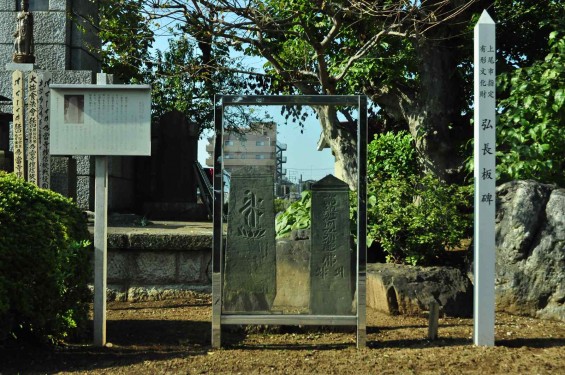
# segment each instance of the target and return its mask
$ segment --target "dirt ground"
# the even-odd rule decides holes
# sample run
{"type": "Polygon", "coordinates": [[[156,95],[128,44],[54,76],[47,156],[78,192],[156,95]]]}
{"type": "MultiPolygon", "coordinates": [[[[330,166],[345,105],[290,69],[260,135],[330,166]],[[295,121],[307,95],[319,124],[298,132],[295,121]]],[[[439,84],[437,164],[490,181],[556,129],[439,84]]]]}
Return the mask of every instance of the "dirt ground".
{"type": "Polygon", "coordinates": [[[473,323],[471,319],[441,318],[439,322],[439,339],[432,341],[427,340],[427,317],[392,317],[367,309],[368,348],[355,349],[355,333],[348,329],[322,329],[291,327],[280,327],[254,330],[230,329],[223,332],[224,348],[218,351],[210,347],[211,317],[210,295],[195,294],[189,299],[134,303],[116,302],[108,304],[107,338],[110,343],[105,349],[83,344],[69,344],[55,348],[0,348],[0,374],[23,373],[148,374],[171,373],[192,374],[467,374],[565,374],[565,324],[503,314],[496,315],[496,346],[491,348],[473,346],[471,341],[473,323]]]}

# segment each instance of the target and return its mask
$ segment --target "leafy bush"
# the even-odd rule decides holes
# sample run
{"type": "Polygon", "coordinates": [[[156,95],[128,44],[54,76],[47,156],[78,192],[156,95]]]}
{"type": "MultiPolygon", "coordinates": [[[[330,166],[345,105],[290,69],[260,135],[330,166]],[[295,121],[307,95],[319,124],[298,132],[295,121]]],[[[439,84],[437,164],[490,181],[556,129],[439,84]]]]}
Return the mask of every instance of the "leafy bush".
{"type": "Polygon", "coordinates": [[[301,199],[293,203],[281,214],[275,217],[275,229],[277,238],[289,236],[292,230],[310,228],[311,220],[310,214],[311,208],[311,197],[312,195],[310,191],[303,191],[301,194],[301,199]]]}
{"type": "Polygon", "coordinates": [[[446,185],[430,174],[421,177],[413,175],[399,178],[393,178],[380,182],[374,181],[368,185],[368,246],[373,240],[380,243],[386,254],[386,262],[424,265],[441,264],[446,248],[452,248],[459,245],[462,239],[469,235],[472,227],[472,215],[463,213],[469,207],[471,199],[471,189],[455,185],[446,185]]]}
{"type": "MultiPolygon", "coordinates": [[[[374,140],[368,145],[367,228],[367,244],[370,248],[373,242],[377,242],[385,253],[387,262],[402,263],[423,265],[440,264],[446,248],[457,246],[463,238],[471,234],[472,222],[469,214],[471,201],[471,188],[444,184],[431,174],[421,176],[418,171],[417,155],[412,137],[405,131],[395,133],[390,132],[376,135],[374,140]]],[[[352,196],[351,202],[352,212],[350,217],[354,220],[356,199],[352,196]]]]}
{"type": "Polygon", "coordinates": [[[372,179],[382,180],[404,176],[414,175],[418,173],[418,165],[413,137],[407,131],[401,131],[397,133],[389,132],[381,134],[377,134],[372,142],[368,145],[367,150],[368,157],[367,164],[367,175],[372,179]]]}
{"type": "Polygon", "coordinates": [[[501,75],[499,85],[500,91],[509,91],[509,97],[499,102],[501,112],[497,126],[497,176],[497,180],[501,182],[517,179],[534,179],[547,183],[554,183],[565,187],[565,162],[563,156],[565,145],[565,68],[565,33],[552,32],[549,37],[550,52],[543,61],[538,61],[530,67],[519,69],[509,74],[501,75]]]}
{"type": "Polygon", "coordinates": [[[91,274],[90,269],[88,242],[89,235],[83,214],[70,200],[52,191],[41,189],[10,174],[0,172],[0,322],[0,340],[8,337],[43,342],[53,342],[84,326],[88,317],[88,302],[92,299],[87,283],[91,274]]]}

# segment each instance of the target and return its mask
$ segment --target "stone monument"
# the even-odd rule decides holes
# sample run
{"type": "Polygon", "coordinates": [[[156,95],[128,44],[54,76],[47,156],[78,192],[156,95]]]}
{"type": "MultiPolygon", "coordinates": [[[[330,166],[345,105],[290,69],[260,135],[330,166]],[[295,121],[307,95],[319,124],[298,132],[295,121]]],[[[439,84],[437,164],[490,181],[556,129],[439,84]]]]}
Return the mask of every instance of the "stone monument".
{"type": "Polygon", "coordinates": [[[316,315],[348,315],[353,313],[352,308],[353,299],[351,274],[352,262],[352,254],[350,246],[349,197],[349,189],[347,184],[331,174],[312,185],[311,226],[311,245],[310,268],[311,285],[310,290],[310,311],[316,315]]]}
{"type": "Polygon", "coordinates": [[[232,172],[229,199],[227,238],[225,254],[225,264],[222,312],[227,313],[265,313],[270,311],[276,294],[276,253],[274,219],[274,175],[271,168],[255,166],[246,166],[232,172]]]}
{"type": "Polygon", "coordinates": [[[196,218],[206,219],[205,206],[197,205],[196,192],[197,183],[194,171],[194,165],[197,160],[197,153],[199,130],[198,125],[189,122],[184,114],[178,111],[172,111],[163,115],[152,127],[151,158],[137,158],[138,180],[146,182],[136,187],[143,204],[143,214],[154,220],[188,220],[196,218]]]}

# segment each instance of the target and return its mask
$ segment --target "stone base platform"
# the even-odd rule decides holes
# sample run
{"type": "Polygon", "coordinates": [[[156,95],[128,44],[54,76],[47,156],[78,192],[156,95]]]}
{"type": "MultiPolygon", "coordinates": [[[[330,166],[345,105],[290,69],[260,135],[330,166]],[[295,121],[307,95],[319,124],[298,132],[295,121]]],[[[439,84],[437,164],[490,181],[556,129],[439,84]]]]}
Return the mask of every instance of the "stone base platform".
{"type": "MultiPolygon", "coordinates": [[[[108,237],[108,271],[107,278],[108,288],[107,295],[109,300],[133,301],[172,298],[179,298],[192,291],[211,292],[211,270],[212,222],[169,222],[153,221],[149,222],[132,217],[132,220],[114,220],[109,216],[108,237]]],[[[91,222],[90,229],[92,234],[94,228],[91,222]]]]}

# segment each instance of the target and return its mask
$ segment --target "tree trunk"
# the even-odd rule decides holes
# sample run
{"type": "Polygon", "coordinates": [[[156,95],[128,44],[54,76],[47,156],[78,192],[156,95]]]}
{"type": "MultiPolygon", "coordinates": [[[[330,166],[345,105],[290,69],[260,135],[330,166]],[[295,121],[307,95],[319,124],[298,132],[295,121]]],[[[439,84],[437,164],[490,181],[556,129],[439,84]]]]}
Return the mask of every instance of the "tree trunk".
{"type": "Polygon", "coordinates": [[[324,137],[327,143],[330,147],[335,158],[336,177],[340,178],[349,185],[352,190],[357,190],[358,169],[357,156],[357,143],[356,139],[357,124],[352,124],[342,125],[339,121],[334,106],[323,106],[315,108],[318,115],[324,137]]]}
{"type": "Polygon", "coordinates": [[[418,105],[416,107],[418,114],[409,117],[409,124],[410,130],[415,139],[424,169],[433,172],[442,180],[448,182],[456,182],[460,179],[464,157],[461,151],[462,141],[472,135],[472,128],[460,111],[464,106],[464,84],[457,71],[457,65],[460,60],[459,50],[450,39],[444,43],[428,39],[419,46],[420,66],[420,85],[418,105]]]}

